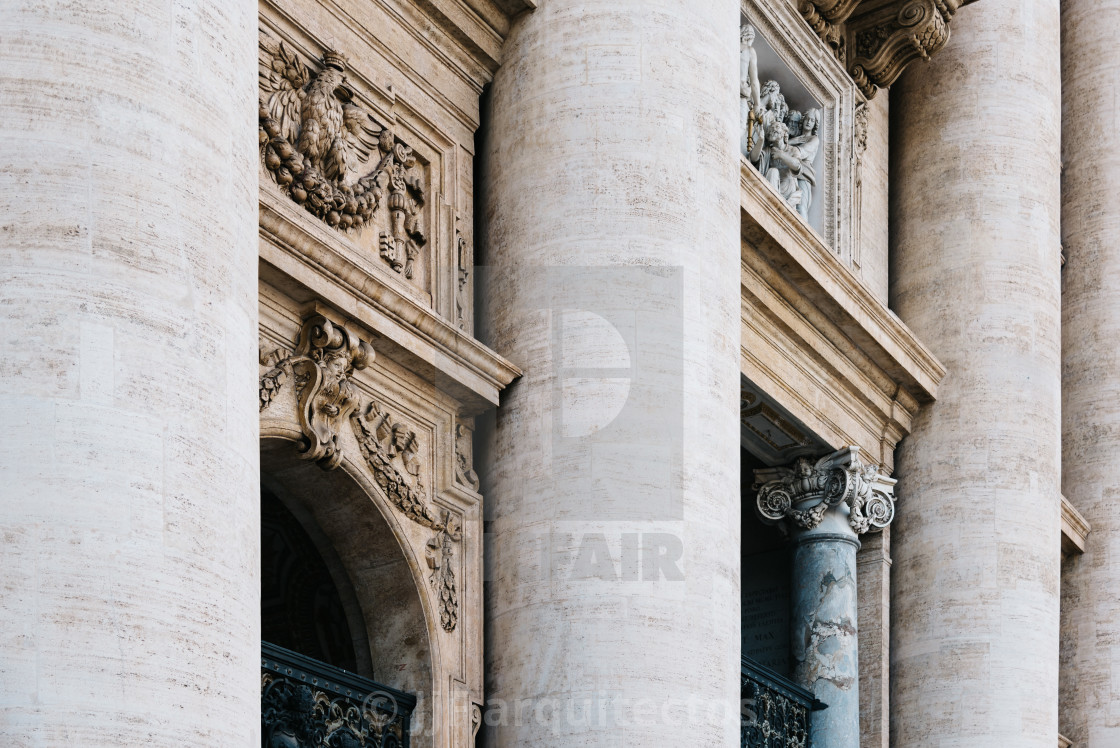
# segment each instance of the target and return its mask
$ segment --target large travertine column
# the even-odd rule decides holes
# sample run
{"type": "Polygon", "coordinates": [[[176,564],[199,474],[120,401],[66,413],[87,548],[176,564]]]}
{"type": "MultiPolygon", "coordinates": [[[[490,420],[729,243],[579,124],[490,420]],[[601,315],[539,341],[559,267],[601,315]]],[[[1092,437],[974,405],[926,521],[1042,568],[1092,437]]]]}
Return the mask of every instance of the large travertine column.
{"type": "Polygon", "coordinates": [[[0,428],[6,436],[0,459],[0,649],[0,743],[7,745],[254,745],[259,742],[259,552],[256,363],[256,4],[239,0],[191,2],[117,1],[8,3],[0,16],[0,334],[0,428]]]}
{"type": "Polygon", "coordinates": [[[893,532],[891,746],[968,745],[1052,748],[1057,739],[1060,485],[1059,176],[1060,90],[1058,0],[986,0],[958,11],[948,45],[929,64],[912,66],[892,94],[893,253],[891,296],[894,309],[949,369],[935,402],[918,416],[911,435],[900,445],[896,473],[904,487],[893,532]]]}
{"type": "Polygon", "coordinates": [[[486,741],[488,745],[738,745],[740,616],[739,607],[738,387],[739,307],[738,3],[733,0],[617,0],[544,0],[512,30],[493,86],[484,148],[482,246],[490,273],[483,294],[484,339],[526,371],[504,396],[484,473],[488,505],[486,741]]]}
{"type": "Polygon", "coordinates": [[[1120,328],[1120,133],[1118,125],[1117,85],[1120,80],[1120,55],[1115,32],[1120,20],[1120,2],[1114,0],[1062,0],[1062,148],[1064,167],[1062,186],[1062,240],[1068,257],[1062,278],[1063,493],[1091,524],[1085,555],[1067,560],[1062,579],[1062,659],[1060,711],[1061,732],[1080,748],[1103,748],[1120,744],[1120,652],[1114,644],[1120,637],[1120,544],[1120,483],[1117,479],[1120,450],[1120,328]]]}

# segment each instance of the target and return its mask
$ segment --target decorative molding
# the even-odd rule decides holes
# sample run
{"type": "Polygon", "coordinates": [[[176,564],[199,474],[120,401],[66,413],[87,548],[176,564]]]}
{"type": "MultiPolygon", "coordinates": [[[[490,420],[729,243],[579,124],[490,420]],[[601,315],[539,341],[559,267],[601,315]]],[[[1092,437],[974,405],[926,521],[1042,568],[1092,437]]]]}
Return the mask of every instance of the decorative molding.
{"type": "Polygon", "coordinates": [[[477,492],[480,486],[479,478],[472,466],[472,449],[471,432],[463,423],[457,423],[455,427],[455,477],[457,482],[466,486],[477,492]]]}
{"type": "Polygon", "coordinates": [[[880,530],[889,525],[894,516],[894,487],[897,481],[880,474],[878,465],[865,465],[860,458],[860,447],[850,446],[813,461],[809,458],[798,458],[792,465],[756,470],[757,510],[763,521],[778,524],[790,523],[802,529],[814,529],[820,524],[827,510],[844,503],[849,509],[848,523],[857,535],[880,530]]]}
{"type": "Polygon", "coordinates": [[[392,131],[377,124],[366,110],[353,103],[354,95],[346,76],[347,62],[343,55],[334,51],[324,52],[319,73],[313,73],[284,45],[260,33],[260,63],[259,142],[262,160],[275,181],[295,202],[331,226],[347,232],[368,225],[386,197],[390,228],[379,232],[379,255],[393,270],[411,279],[419,251],[428,241],[418,219],[427,194],[412,149],[397,138],[392,131]],[[371,162],[377,165],[362,176],[361,170],[371,162]]]}
{"type": "Polygon", "coordinates": [[[468,288],[470,273],[473,261],[471,247],[457,228],[455,248],[456,255],[457,277],[455,297],[456,321],[458,327],[461,331],[468,332],[469,309],[473,300],[468,288]]]}
{"type": "Polygon", "coordinates": [[[294,378],[300,425],[303,437],[299,447],[304,459],[314,460],[325,469],[336,469],[342,458],[339,436],[341,426],[360,403],[360,395],[350,379],[354,371],[364,369],[372,363],[375,354],[371,346],[345,327],[335,325],[322,315],[314,315],[305,321],[301,329],[298,343],[292,354],[281,359],[276,351],[261,360],[265,366],[267,358],[277,359],[274,365],[260,378],[260,411],[267,409],[286,382],[294,378]]]}
{"type": "Polygon", "coordinates": [[[846,26],[850,52],[848,66],[849,73],[866,98],[871,99],[878,89],[887,87],[895,81],[910,62],[919,58],[926,59],[944,47],[949,38],[949,21],[961,4],[961,0],[907,0],[903,2],[893,2],[862,15],[853,15],[846,26]]]}

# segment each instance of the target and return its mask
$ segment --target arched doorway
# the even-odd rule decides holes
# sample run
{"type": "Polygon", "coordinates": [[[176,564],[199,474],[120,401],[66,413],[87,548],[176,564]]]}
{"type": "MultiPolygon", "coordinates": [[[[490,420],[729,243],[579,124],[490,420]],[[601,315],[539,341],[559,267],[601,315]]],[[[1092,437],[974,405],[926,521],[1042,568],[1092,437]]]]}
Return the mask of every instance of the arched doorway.
{"type": "MultiPolygon", "coordinates": [[[[370,724],[396,709],[407,708],[414,697],[408,742],[401,745],[424,746],[432,744],[432,651],[416,572],[368,486],[345,464],[330,472],[300,458],[294,443],[281,439],[263,439],[261,457],[262,640],[264,681],[272,664],[280,672],[293,666],[308,679],[335,684],[342,691],[389,694],[388,702],[381,696],[367,715],[370,724]],[[298,656],[281,662],[288,651],[298,656]]],[[[323,745],[349,745],[350,736],[343,735],[323,745]]],[[[394,745],[377,733],[377,745],[394,745]]],[[[301,698],[293,695],[283,697],[294,704],[301,698]]],[[[318,697],[324,710],[329,702],[318,697]]]]}

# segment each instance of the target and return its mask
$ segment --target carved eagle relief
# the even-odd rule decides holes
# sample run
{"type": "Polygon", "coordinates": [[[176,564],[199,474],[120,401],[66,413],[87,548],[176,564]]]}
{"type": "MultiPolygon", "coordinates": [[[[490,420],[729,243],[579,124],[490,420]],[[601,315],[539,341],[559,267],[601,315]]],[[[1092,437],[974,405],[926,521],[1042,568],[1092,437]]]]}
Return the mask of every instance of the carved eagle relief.
{"type": "Polygon", "coordinates": [[[315,74],[281,43],[261,35],[259,137],[262,160],[267,170],[294,201],[328,224],[348,232],[369,224],[386,197],[389,213],[386,230],[379,232],[378,243],[380,254],[393,270],[411,279],[415,260],[427,240],[420,226],[420,211],[427,197],[412,149],[374,121],[370,114],[354,102],[354,93],[347,82],[347,58],[331,50],[322,56],[322,69],[315,74]],[[374,164],[374,169],[362,174],[367,164],[374,164]]]}

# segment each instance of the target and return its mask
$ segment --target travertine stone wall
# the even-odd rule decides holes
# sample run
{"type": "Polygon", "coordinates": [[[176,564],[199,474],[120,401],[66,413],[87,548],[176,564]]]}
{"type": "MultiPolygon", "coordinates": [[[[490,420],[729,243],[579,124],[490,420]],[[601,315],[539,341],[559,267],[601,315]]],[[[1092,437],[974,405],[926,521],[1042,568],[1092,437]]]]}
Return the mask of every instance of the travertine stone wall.
{"type": "Polygon", "coordinates": [[[7,4],[0,20],[0,270],[0,392],[0,427],[7,436],[0,462],[0,639],[4,676],[0,682],[0,743],[7,745],[256,745],[259,741],[259,518],[256,371],[257,280],[256,5],[236,0],[203,0],[191,3],[118,0],[112,2],[7,4]]]}
{"type": "Polygon", "coordinates": [[[854,239],[853,264],[858,266],[857,274],[879,301],[886,304],[888,299],[889,189],[889,89],[882,89],[867,104],[866,149],[863,153],[855,184],[858,214],[854,239]]]}
{"type": "Polygon", "coordinates": [[[490,275],[483,290],[482,338],[526,372],[505,394],[482,478],[488,504],[487,695],[491,708],[484,727],[487,745],[738,745],[740,617],[738,419],[739,277],[738,4],[729,0],[617,0],[546,0],[514,26],[493,85],[485,157],[482,238],[490,275]]]}
{"type": "Polygon", "coordinates": [[[1120,655],[1114,643],[1120,636],[1120,600],[1118,596],[1117,535],[1120,529],[1116,508],[1120,493],[1115,471],[1120,458],[1120,356],[1115,342],[1120,334],[1120,210],[1115,199],[1120,188],[1120,134],[1117,130],[1116,84],[1120,78],[1120,56],[1115,32],[1120,20],[1120,3],[1115,0],[1062,0],[1062,151],[1064,166],[1062,185],[1062,241],[1067,257],[1062,280],[1063,493],[1092,526],[1083,555],[1066,560],[1062,578],[1062,631],[1060,727],[1078,748],[1100,748],[1120,744],[1120,696],[1116,684],[1120,655]]]}
{"type": "Polygon", "coordinates": [[[954,19],[952,41],[927,65],[912,65],[892,94],[897,160],[892,167],[895,266],[891,281],[893,308],[949,369],[936,402],[918,414],[911,435],[901,443],[895,471],[902,487],[893,539],[891,746],[968,745],[1052,748],[1057,738],[1060,477],[1059,186],[1060,69],[1058,0],[987,0],[961,9],[954,19]]]}

